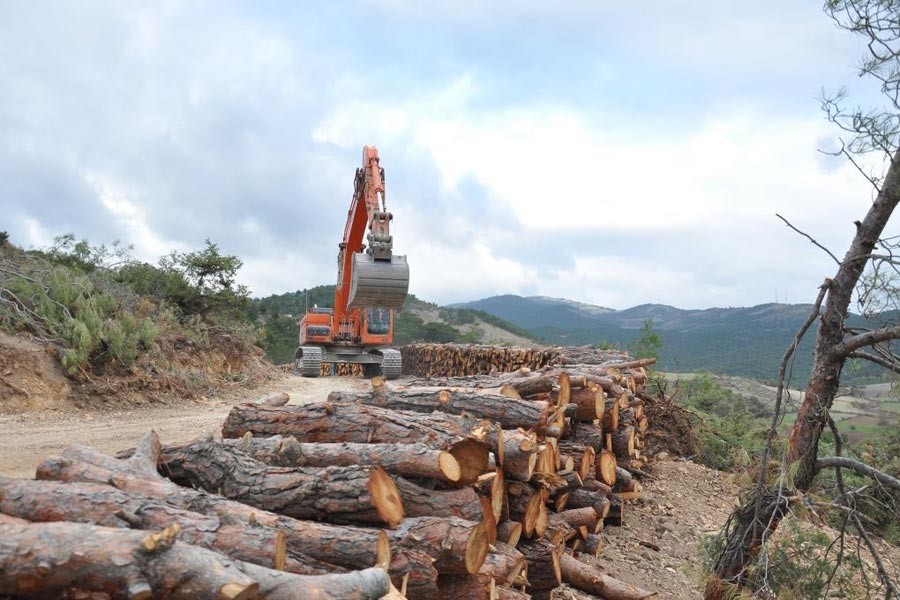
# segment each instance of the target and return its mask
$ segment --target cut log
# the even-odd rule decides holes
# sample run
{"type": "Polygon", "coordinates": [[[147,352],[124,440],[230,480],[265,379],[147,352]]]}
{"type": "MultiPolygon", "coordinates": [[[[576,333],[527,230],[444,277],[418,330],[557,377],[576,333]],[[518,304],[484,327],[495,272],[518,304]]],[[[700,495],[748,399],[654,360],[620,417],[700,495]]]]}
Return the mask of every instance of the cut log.
{"type": "Polygon", "coordinates": [[[529,593],[536,599],[549,598],[551,590],[559,586],[562,582],[560,567],[560,553],[558,547],[545,539],[522,541],[518,547],[526,559],[528,566],[529,593]]]}
{"type": "Polygon", "coordinates": [[[104,593],[110,598],[147,599],[155,597],[190,600],[197,599],[219,599],[240,600],[258,598],[259,586],[255,579],[241,571],[240,566],[220,554],[174,540],[177,528],[168,529],[158,534],[71,523],[40,523],[5,526],[0,541],[0,590],[13,596],[62,598],[72,591],[104,593]]]}
{"type": "Polygon", "coordinates": [[[269,600],[378,600],[388,594],[391,588],[391,582],[386,571],[382,568],[376,567],[340,574],[310,575],[300,575],[272,570],[249,563],[240,563],[239,568],[259,584],[259,597],[269,600]]]}
{"type": "Polygon", "coordinates": [[[604,435],[604,428],[600,425],[589,423],[582,423],[577,426],[572,437],[572,442],[584,446],[588,446],[599,452],[603,448],[605,440],[604,435]]]}
{"type": "MultiPolygon", "coordinates": [[[[108,485],[0,478],[0,511],[33,522],[67,521],[112,527],[159,530],[175,524],[180,528],[179,539],[187,543],[218,551],[233,558],[280,570],[285,570],[287,554],[284,533],[246,523],[224,523],[217,517],[183,510],[166,505],[152,497],[125,493],[108,485]]],[[[299,555],[292,555],[289,567],[292,572],[310,574],[338,570],[328,565],[322,570],[299,555]]]]}
{"type": "Polygon", "coordinates": [[[556,513],[550,514],[550,521],[551,525],[555,523],[564,522],[574,529],[578,530],[583,527],[587,528],[587,533],[596,533],[602,529],[602,520],[598,515],[592,505],[588,507],[576,508],[569,509],[556,513]]]}
{"type": "MultiPolygon", "coordinates": [[[[271,437],[228,439],[223,441],[255,459],[272,466],[301,467],[354,466],[381,466],[390,474],[439,480],[451,483],[461,482],[462,470],[458,461],[451,453],[421,444],[308,443],[299,443],[294,437],[277,435],[271,437]]],[[[484,445],[475,443],[482,455],[483,469],[487,466],[487,450],[484,445]]],[[[170,451],[168,447],[163,447],[164,456],[170,451]]],[[[473,479],[462,483],[472,483],[473,479]]]]}
{"type": "Polygon", "coordinates": [[[635,428],[632,426],[627,426],[616,431],[612,432],[612,442],[613,450],[617,457],[628,458],[636,458],[635,435],[635,428]]]}
{"type": "Polygon", "coordinates": [[[519,521],[506,520],[498,524],[498,539],[503,542],[513,547],[517,546],[522,534],[522,526],[519,521]]]}
{"type": "Polygon", "coordinates": [[[625,509],[626,504],[622,499],[620,495],[613,493],[608,498],[610,503],[610,507],[604,520],[604,523],[609,525],[620,526],[624,523],[626,510],[625,509]]]}
{"type": "Polygon", "coordinates": [[[498,585],[510,585],[524,581],[523,573],[526,564],[524,555],[513,547],[500,542],[489,555],[484,563],[477,573],[467,576],[440,576],[439,585],[443,599],[456,599],[460,600],[479,599],[490,600],[493,588],[498,585]]]}
{"type": "Polygon", "coordinates": [[[509,380],[506,384],[516,390],[523,399],[537,394],[552,392],[558,376],[552,375],[534,375],[534,376],[518,378],[509,380]]]}
{"type": "Polygon", "coordinates": [[[1,513],[0,514],[0,525],[21,525],[28,524],[30,521],[13,516],[1,513]]]}
{"type": "Polygon", "coordinates": [[[637,482],[633,477],[630,471],[621,467],[616,466],[616,491],[633,492],[639,491],[637,488],[637,482]]]}
{"type": "Polygon", "coordinates": [[[602,416],[602,425],[604,430],[608,432],[617,431],[619,424],[619,406],[617,398],[609,398],[604,401],[604,410],[602,416]]]}
{"type": "Polygon", "coordinates": [[[480,394],[457,390],[442,390],[438,392],[428,391],[402,391],[362,394],[333,392],[329,397],[330,402],[358,402],[363,404],[396,410],[409,411],[429,414],[436,411],[458,415],[466,414],[478,418],[500,423],[504,429],[512,429],[521,428],[542,433],[546,430],[547,420],[553,407],[544,402],[516,399],[494,394],[480,394]]]}
{"type": "Polygon", "coordinates": [[[438,516],[453,516],[474,521],[481,520],[482,510],[478,495],[472,487],[466,487],[454,490],[434,490],[426,488],[401,477],[397,477],[394,483],[406,514],[411,517],[438,516]]]}
{"type": "Polygon", "coordinates": [[[603,417],[605,402],[605,397],[602,387],[592,385],[588,387],[576,388],[571,389],[571,395],[570,402],[577,405],[576,419],[580,422],[592,422],[603,417]]]}
{"type": "Polygon", "coordinates": [[[255,436],[291,435],[301,442],[315,442],[336,443],[346,442],[369,443],[421,443],[445,449],[464,439],[473,438],[483,442],[489,425],[482,421],[438,412],[427,414],[405,411],[397,411],[371,406],[330,400],[324,403],[272,408],[251,404],[244,404],[234,407],[228,415],[222,432],[224,438],[239,438],[249,431],[255,436]]]}
{"type": "Polygon", "coordinates": [[[306,468],[270,467],[242,453],[235,448],[216,442],[209,437],[185,446],[168,448],[161,458],[159,471],[181,485],[201,488],[261,509],[300,519],[322,520],[337,523],[357,523],[397,525],[404,517],[403,506],[398,489],[390,477],[380,467],[346,467],[306,468]]]}
{"type": "Polygon", "coordinates": [[[539,447],[535,433],[521,429],[513,430],[502,430],[498,426],[490,431],[486,439],[488,446],[496,453],[498,462],[502,465],[505,474],[508,478],[519,481],[526,481],[530,480],[535,470],[538,458],[537,454],[539,447]]]}
{"type": "MultiPolygon", "coordinates": [[[[154,467],[159,450],[158,438],[152,432],[143,438],[132,458],[126,461],[112,458],[87,447],[73,446],[63,450],[63,456],[47,458],[38,468],[37,475],[40,479],[110,483],[127,492],[149,495],[181,508],[218,516],[224,520],[254,524],[271,529],[273,533],[284,532],[288,550],[322,561],[353,569],[374,564],[378,555],[379,532],[375,529],[301,521],[264,511],[205,492],[181,487],[159,476],[154,467]]],[[[460,537],[470,537],[476,522],[436,518],[405,519],[398,529],[387,531],[394,551],[390,565],[390,572],[398,586],[403,577],[409,576],[409,589],[413,597],[434,597],[437,593],[437,570],[431,565],[432,557],[422,552],[423,547],[432,555],[439,555],[448,535],[452,535],[451,545],[458,548],[460,537]],[[454,528],[455,533],[432,538],[417,530],[419,523],[427,524],[430,520],[445,520],[454,528]]],[[[429,524],[425,530],[435,531],[429,524]]]]}
{"type": "Polygon", "coordinates": [[[508,482],[507,487],[509,502],[509,516],[511,520],[522,522],[522,533],[529,538],[534,536],[539,522],[542,518],[546,520],[546,490],[539,490],[529,485],[518,482],[508,482]]]}
{"type": "Polygon", "coordinates": [[[640,589],[624,583],[571,556],[565,554],[559,557],[559,564],[563,581],[576,588],[608,600],[641,600],[653,597],[658,593],[640,589]]]}
{"type": "Polygon", "coordinates": [[[595,466],[595,478],[608,486],[614,485],[617,478],[617,458],[615,454],[606,450],[602,450],[597,456],[595,466]]]}
{"type": "Polygon", "coordinates": [[[596,491],[592,491],[585,488],[573,490],[569,493],[567,507],[568,510],[589,507],[595,510],[597,515],[601,516],[607,513],[609,509],[607,507],[610,501],[604,493],[596,491]]]}

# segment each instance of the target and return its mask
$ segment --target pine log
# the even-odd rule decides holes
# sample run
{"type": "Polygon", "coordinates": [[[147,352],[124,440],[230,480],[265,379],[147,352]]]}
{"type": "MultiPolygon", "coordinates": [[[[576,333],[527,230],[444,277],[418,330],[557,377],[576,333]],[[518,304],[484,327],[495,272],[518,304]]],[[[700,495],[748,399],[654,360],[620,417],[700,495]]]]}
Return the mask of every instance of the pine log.
{"type": "Polygon", "coordinates": [[[637,483],[634,479],[630,471],[621,467],[616,466],[616,491],[632,492],[637,491],[637,483]]]}
{"type": "Polygon", "coordinates": [[[399,491],[389,475],[379,468],[353,466],[349,467],[305,468],[270,467],[242,453],[235,448],[214,441],[210,436],[183,447],[170,447],[161,455],[159,471],[181,485],[201,488],[258,508],[300,519],[310,519],[341,523],[387,524],[393,528],[403,519],[404,513],[399,491]]]}
{"type": "Polygon", "coordinates": [[[519,481],[529,481],[535,471],[538,458],[539,447],[535,433],[521,429],[513,430],[504,430],[497,426],[490,429],[486,437],[486,444],[494,451],[498,461],[502,466],[505,474],[508,478],[519,481]]]}
{"type": "Polygon", "coordinates": [[[602,450],[597,456],[596,461],[595,475],[596,479],[605,484],[611,486],[615,484],[617,477],[617,458],[615,454],[606,450],[602,450]]]}
{"type": "Polygon", "coordinates": [[[609,432],[616,431],[619,426],[619,421],[620,411],[617,398],[609,398],[605,400],[604,409],[602,416],[602,425],[604,430],[609,432]]]}
{"type": "MultiPolygon", "coordinates": [[[[175,524],[180,528],[179,538],[184,542],[220,552],[234,558],[285,571],[287,555],[284,533],[245,523],[227,523],[216,517],[171,507],[149,496],[127,494],[108,485],[0,478],[0,511],[33,522],[69,521],[111,527],[159,530],[175,524]]],[[[297,573],[310,574],[336,571],[335,567],[317,565],[292,552],[287,570],[297,573]]]]}
{"type": "Polygon", "coordinates": [[[511,585],[524,582],[524,574],[526,563],[524,555],[513,547],[503,543],[498,543],[494,548],[483,565],[476,573],[466,576],[441,576],[438,581],[443,598],[465,600],[481,598],[490,600],[493,586],[502,585],[511,585]]]}
{"type": "MultiPolygon", "coordinates": [[[[488,422],[437,412],[428,415],[406,411],[395,411],[378,407],[347,403],[325,402],[327,403],[269,408],[251,404],[240,405],[232,409],[223,428],[223,438],[238,438],[249,432],[254,435],[265,436],[278,435],[293,436],[300,442],[341,443],[345,442],[386,444],[401,443],[423,444],[448,451],[457,459],[463,471],[461,481],[468,478],[466,464],[473,470],[486,468],[487,450],[477,448],[477,442],[485,442],[492,425],[488,422]]],[[[496,451],[496,443],[490,449],[496,451]]]]}
{"type": "Polygon", "coordinates": [[[396,411],[374,406],[329,400],[323,403],[272,408],[251,404],[242,404],[233,408],[226,419],[222,434],[224,438],[239,438],[249,431],[255,436],[291,435],[301,442],[315,442],[336,443],[347,442],[370,443],[422,443],[433,447],[448,448],[458,441],[469,438],[483,440],[486,434],[484,421],[437,412],[426,414],[407,411],[396,411]]]}
{"type": "Polygon", "coordinates": [[[656,596],[657,592],[651,592],[626,584],[571,556],[564,554],[558,558],[563,581],[576,588],[607,600],[640,600],[656,596]]]}
{"type": "Polygon", "coordinates": [[[605,402],[605,397],[602,387],[592,385],[588,387],[576,388],[571,389],[571,395],[570,402],[577,405],[576,419],[580,422],[592,422],[603,417],[605,402]]]}
{"type": "Polygon", "coordinates": [[[605,430],[601,425],[589,423],[582,423],[576,428],[572,437],[572,441],[577,444],[590,447],[598,452],[603,449],[605,440],[603,435],[605,430]]]}
{"type": "MultiPolygon", "coordinates": [[[[155,467],[159,451],[158,439],[153,432],[143,437],[133,457],[128,460],[118,460],[83,446],[72,446],[64,450],[62,456],[45,459],[38,468],[37,477],[41,479],[110,483],[126,492],[150,495],[178,507],[217,516],[224,520],[254,524],[285,534],[288,550],[322,561],[353,569],[374,564],[378,556],[378,531],[374,529],[301,521],[264,511],[205,492],[181,487],[159,476],[155,467]]],[[[404,520],[398,528],[387,532],[393,549],[390,572],[398,586],[404,576],[409,576],[409,589],[416,592],[413,597],[434,597],[437,592],[437,571],[431,564],[432,558],[422,552],[422,547],[437,557],[448,543],[458,549],[461,536],[470,539],[477,524],[453,519],[423,518],[404,520]],[[447,521],[453,532],[431,538],[423,532],[434,530],[429,521],[447,521]],[[425,529],[419,532],[420,522],[425,529]]]]}
{"type": "Polygon", "coordinates": [[[558,375],[533,375],[535,376],[525,377],[509,380],[506,384],[513,388],[524,398],[538,394],[552,392],[554,385],[557,381],[558,375]]]}
{"type": "Polygon", "coordinates": [[[258,598],[260,586],[255,579],[241,571],[240,565],[215,552],[174,540],[177,527],[158,534],[72,523],[40,523],[5,526],[0,541],[0,590],[13,596],[36,597],[63,597],[70,591],[105,593],[110,598],[147,599],[155,597],[190,600],[201,599],[219,599],[240,600],[258,598]]]}
{"type": "Polygon", "coordinates": [[[519,482],[508,482],[507,487],[509,502],[509,519],[522,522],[522,532],[526,537],[530,538],[537,534],[540,538],[539,524],[542,519],[546,519],[546,508],[547,492],[519,482]]]}
{"type": "Polygon", "coordinates": [[[612,440],[613,450],[617,457],[628,458],[638,457],[635,453],[635,428],[632,426],[627,426],[616,431],[612,432],[612,440]]]}
{"type": "Polygon", "coordinates": [[[528,591],[535,599],[549,598],[551,591],[562,583],[562,579],[560,567],[560,553],[557,546],[544,539],[522,541],[517,548],[525,556],[528,566],[528,578],[529,584],[528,591]]]}
{"type": "Polygon", "coordinates": [[[239,568],[259,584],[259,597],[269,600],[377,600],[383,598],[390,591],[391,583],[388,574],[383,568],[375,567],[346,573],[317,575],[300,575],[272,570],[249,563],[240,563],[239,568]]]}
{"type": "Polygon", "coordinates": [[[517,545],[521,537],[522,531],[522,525],[519,521],[505,520],[498,524],[498,539],[503,542],[513,547],[517,545]]]}
{"type": "Polygon", "coordinates": [[[263,397],[255,401],[255,403],[267,406],[274,407],[284,406],[289,402],[290,398],[289,394],[282,392],[276,392],[263,397]]]}
{"type": "MultiPolygon", "coordinates": [[[[460,482],[462,469],[458,461],[451,453],[421,444],[310,443],[300,443],[292,436],[275,435],[270,437],[227,439],[223,442],[260,461],[273,466],[294,467],[363,466],[381,466],[390,474],[411,477],[434,479],[452,483],[460,482]]],[[[487,466],[486,447],[478,445],[484,451],[483,468],[487,466]]],[[[483,470],[472,479],[460,483],[472,483],[483,470]]],[[[162,452],[167,452],[167,446],[162,452]]]]}
{"type": "Polygon", "coordinates": [[[465,414],[478,418],[500,423],[504,429],[512,429],[521,428],[545,433],[547,426],[547,420],[553,407],[545,402],[516,399],[492,394],[482,394],[467,392],[460,390],[440,390],[439,392],[427,391],[397,391],[361,394],[333,392],[329,397],[330,401],[339,402],[358,402],[363,404],[396,410],[409,411],[429,414],[436,411],[457,415],[465,414]]]}
{"type": "Polygon", "coordinates": [[[482,510],[478,495],[472,487],[466,487],[454,490],[434,490],[426,488],[401,477],[397,477],[395,483],[406,515],[413,517],[436,516],[453,516],[474,521],[481,520],[482,510]]]}
{"type": "Polygon", "coordinates": [[[580,488],[570,492],[567,505],[567,509],[578,509],[588,507],[595,509],[597,515],[605,515],[608,511],[606,506],[609,502],[608,498],[604,493],[596,491],[592,491],[585,488],[580,488]]]}
{"type": "MultiPolygon", "coordinates": [[[[574,529],[578,530],[583,527],[587,528],[587,533],[596,533],[602,529],[603,522],[596,511],[593,506],[577,508],[571,508],[557,513],[553,513],[549,516],[551,524],[562,522],[566,523],[574,529]]],[[[586,537],[585,533],[582,537],[586,537]]]]}

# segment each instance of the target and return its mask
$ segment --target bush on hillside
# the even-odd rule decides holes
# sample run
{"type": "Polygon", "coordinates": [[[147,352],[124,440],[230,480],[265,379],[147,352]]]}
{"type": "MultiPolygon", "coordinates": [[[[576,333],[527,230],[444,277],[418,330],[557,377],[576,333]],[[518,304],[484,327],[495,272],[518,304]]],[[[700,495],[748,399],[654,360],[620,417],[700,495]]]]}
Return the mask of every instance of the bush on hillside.
{"type": "Polygon", "coordinates": [[[220,254],[216,246],[207,241],[206,249],[196,252],[170,255],[157,267],[134,263],[128,255],[129,249],[117,245],[96,247],[68,235],[58,238],[50,249],[30,251],[12,250],[0,255],[0,327],[13,331],[27,331],[58,348],[61,363],[70,375],[108,364],[129,367],[142,355],[154,350],[162,330],[194,340],[209,339],[207,328],[231,323],[230,331],[252,340],[253,332],[237,323],[238,311],[248,303],[247,289],[233,283],[240,260],[220,254]]]}

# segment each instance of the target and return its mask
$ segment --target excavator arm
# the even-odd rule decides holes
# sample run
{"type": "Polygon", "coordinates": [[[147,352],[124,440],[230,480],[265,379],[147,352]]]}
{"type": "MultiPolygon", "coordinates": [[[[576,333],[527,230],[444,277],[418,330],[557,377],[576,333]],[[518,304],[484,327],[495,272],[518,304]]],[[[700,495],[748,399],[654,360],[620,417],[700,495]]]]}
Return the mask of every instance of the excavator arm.
{"type": "Polygon", "coordinates": [[[362,165],[356,172],[353,194],[342,241],[339,246],[338,263],[339,270],[335,302],[336,312],[343,313],[356,308],[375,307],[401,310],[407,294],[409,281],[409,271],[405,256],[393,255],[393,241],[390,232],[391,213],[386,210],[384,176],[383,170],[380,166],[378,152],[374,146],[364,146],[362,165]],[[362,243],[366,234],[367,247],[362,243]]]}

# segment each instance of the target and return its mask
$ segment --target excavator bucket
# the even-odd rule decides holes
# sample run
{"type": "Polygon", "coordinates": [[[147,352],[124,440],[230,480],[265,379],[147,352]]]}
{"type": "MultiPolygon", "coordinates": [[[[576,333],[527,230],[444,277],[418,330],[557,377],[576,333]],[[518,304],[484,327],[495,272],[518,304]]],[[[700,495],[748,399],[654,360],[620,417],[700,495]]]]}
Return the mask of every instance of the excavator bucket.
{"type": "Polygon", "coordinates": [[[375,260],[367,253],[354,253],[352,274],[348,306],[352,308],[379,307],[401,310],[408,292],[409,280],[409,268],[405,256],[393,256],[389,262],[375,260]]]}

